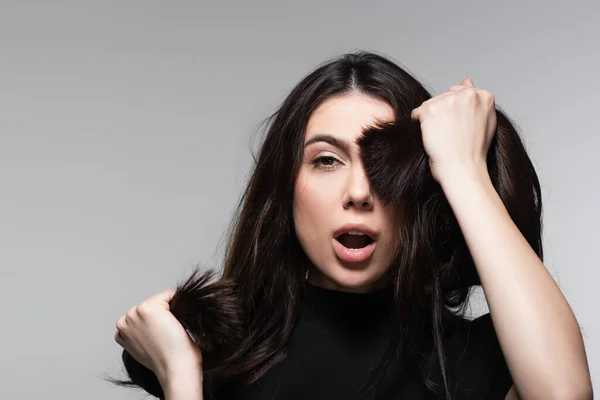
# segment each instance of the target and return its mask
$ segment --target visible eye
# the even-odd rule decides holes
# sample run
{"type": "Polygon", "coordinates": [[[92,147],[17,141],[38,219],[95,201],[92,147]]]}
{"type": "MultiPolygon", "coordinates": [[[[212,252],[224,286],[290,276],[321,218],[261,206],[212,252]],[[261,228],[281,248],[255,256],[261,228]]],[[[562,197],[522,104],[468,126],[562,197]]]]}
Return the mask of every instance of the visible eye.
{"type": "Polygon", "coordinates": [[[321,156],[316,158],[310,163],[312,164],[317,168],[323,169],[326,170],[330,170],[335,169],[336,166],[335,163],[339,163],[341,162],[334,157],[332,156],[321,156]]]}

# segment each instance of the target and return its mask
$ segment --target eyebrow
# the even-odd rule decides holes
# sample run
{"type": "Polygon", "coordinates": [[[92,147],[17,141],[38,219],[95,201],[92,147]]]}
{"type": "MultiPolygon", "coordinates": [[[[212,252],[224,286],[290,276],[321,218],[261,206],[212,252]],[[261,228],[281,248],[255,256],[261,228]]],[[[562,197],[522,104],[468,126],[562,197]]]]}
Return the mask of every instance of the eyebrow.
{"type": "Polygon", "coordinates": [[[350,148],[348,142],[342,139],[333,136],[328,134],[317,134],[305,142],[304,146],[305,148],[314,143],[320,142],[324,142],[329,144],[342,150],[348,153],[350,148]]]}

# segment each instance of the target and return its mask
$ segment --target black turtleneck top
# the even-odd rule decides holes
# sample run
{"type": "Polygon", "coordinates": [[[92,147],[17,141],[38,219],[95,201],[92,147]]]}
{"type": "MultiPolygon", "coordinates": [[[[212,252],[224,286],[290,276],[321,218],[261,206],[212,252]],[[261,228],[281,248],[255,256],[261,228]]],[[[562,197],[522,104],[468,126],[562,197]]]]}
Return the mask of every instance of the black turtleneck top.
{"type": "MultiPolygon", "coordinates": [[[[392,286],[367,293],[354,293],[331,290],[307,284],[299,317],[289,342],[287,354],[283,361],[273,367],[256,382],[233,396],[233,400],[362,400],[359,391],[369,380],[373,369],[385,352],[386,344],[394,335],[391,320],[393,292],[392,286]]],[[[513,383],[500,348],[489,313],[472,321],[461,318],[444,336],[444,348],[446,359],[446,367],[453,399],[504,399],[513,383]]],[[[375,399],[445,399],[444,395],[433,396],[422,388],[410,374],[404,373],[402,359],[393,361],[384,380],[378,385],[375,399]]]]}

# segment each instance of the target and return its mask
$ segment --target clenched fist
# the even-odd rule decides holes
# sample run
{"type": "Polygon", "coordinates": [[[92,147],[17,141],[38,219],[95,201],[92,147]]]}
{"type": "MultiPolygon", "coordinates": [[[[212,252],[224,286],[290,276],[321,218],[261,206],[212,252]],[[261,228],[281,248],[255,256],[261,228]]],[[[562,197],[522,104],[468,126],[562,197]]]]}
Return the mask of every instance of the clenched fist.
{"type": "Polygon", "coordinates": [[[449,91],[439,94],[426,101],[418,107],[412,110],[411,118],[420,122],[424,147],[428,156],[432,174],[436,181],[443,183],[455,171],[471,171],[487,173],[487,154],[496,131],[497,120],[494,94],[485,89],[474,87],[472,80],[468,78],[462,81],[461,85],[452,85],[449,91]]]}
{"type": "Polygon", "coordinates": [[[202,357],[197,347],[181,324],[170,311],[169,302],[176,290],[166,290],[151,297],[133,307],[117,320],[116,325],[115,341],[125,349],[135,359],[141,364],[155,373],[164,390],[176,380],[179,384],[183,382],[195,385],[202,382],[202,357]]]}

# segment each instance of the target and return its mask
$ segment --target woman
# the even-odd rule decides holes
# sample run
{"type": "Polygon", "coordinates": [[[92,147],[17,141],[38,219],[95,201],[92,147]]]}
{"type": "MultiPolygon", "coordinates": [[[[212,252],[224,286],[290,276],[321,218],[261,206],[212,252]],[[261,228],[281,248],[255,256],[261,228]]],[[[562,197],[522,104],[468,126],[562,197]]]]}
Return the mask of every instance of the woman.
{"type": "Polygon", "coordinates": [[[165,399],[298,399],[409,398],[592,399],[589,371],[579,327],[569,305],[542,263],[541,234],[541,193],[537,177],[513,126],[495,106],[491,92],[475,87],[469,78],[433,98],[414,78],[390,60],[373,53],[361,52],[342,56],[318,67],[296,86],[273,117],[233,226],[222,279],[211,284],[210,274],[194,275],[176,290],[163,291],[131,309],[117,321],[116,341],[124,348],[123,356],[132,384],[165,399]],[[471,321],[462,317],[471,287],[482,284],[491,313],[471,321]]]}

